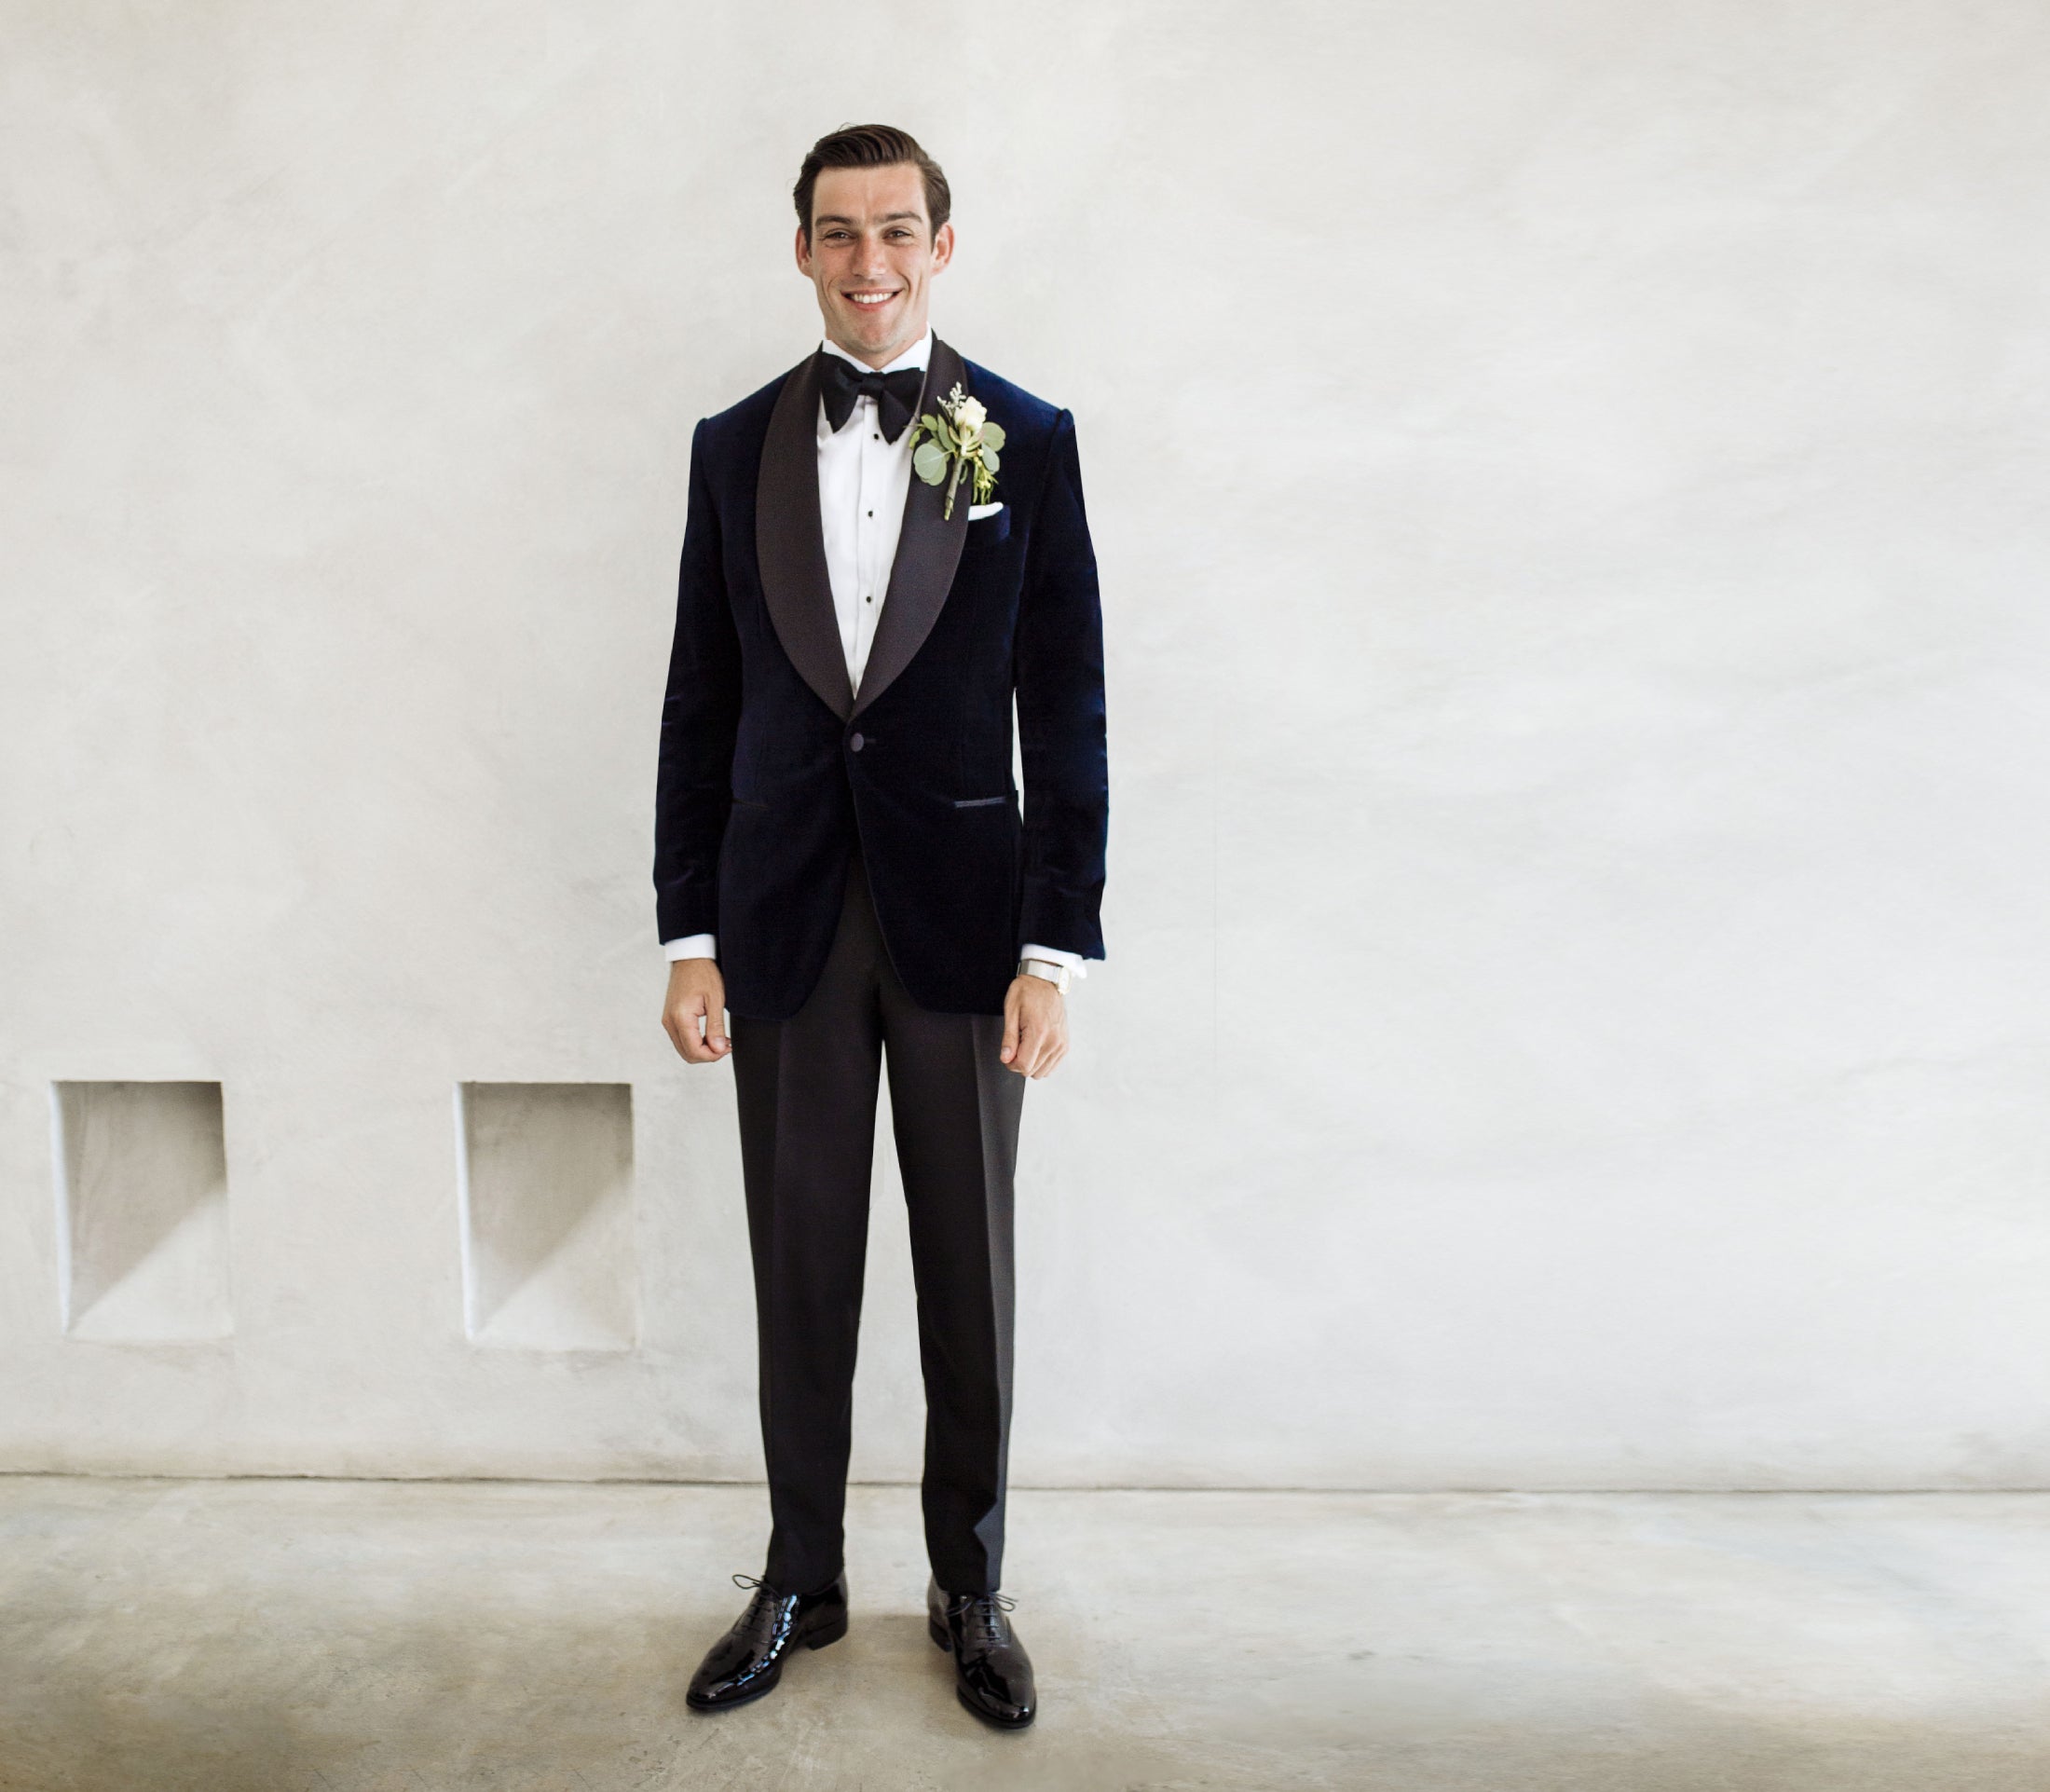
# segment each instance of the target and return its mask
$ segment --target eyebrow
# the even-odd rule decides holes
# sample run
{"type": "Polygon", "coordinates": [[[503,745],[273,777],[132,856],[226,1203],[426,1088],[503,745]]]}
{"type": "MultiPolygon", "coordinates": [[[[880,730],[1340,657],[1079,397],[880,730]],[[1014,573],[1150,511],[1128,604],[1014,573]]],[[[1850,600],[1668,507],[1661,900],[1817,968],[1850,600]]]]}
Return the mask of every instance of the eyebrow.
{"type": "MultiPolygon", "coordinates": [[[[884,224],[900,221],[923,222],[922,213],[901,211],[882,215],[877,222],[884,224]]],[[[821,226],[827,224],[855,225],[859,220],[841,214],[818,214],[814,220],[814,225],[821,226]]]]}

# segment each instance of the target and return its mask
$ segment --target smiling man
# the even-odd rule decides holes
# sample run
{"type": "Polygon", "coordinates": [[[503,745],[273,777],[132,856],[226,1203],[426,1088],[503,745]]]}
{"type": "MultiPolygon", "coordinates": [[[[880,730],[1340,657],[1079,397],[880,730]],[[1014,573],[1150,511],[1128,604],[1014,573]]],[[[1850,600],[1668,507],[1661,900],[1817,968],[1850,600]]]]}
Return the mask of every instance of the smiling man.
{"type": "Polygon", "coordinates": [[[659,932],[671,965],[663,1023],[687,1061],[732,1061],[755,1288],[760,1412],[772,1525],[749,1605],[702,1661],[686,1697],[699,1710],[731,1708],[773,1689],[792,1650],[837,1641],[849,1624],[842,1522],[879,1080],[887,1063],[895,1148],[907,1198],[927,1413],[922,1498],[929,1562],[928,1630],[952,1656],[961,1702],[990,1723],[1019,1729],[1037,1713],[1032,1666],[1000,1592],[1012,1384],[1013,1176],[1024,1087],[1066,1056],[1068,979],[1100,957],[1108,794],[1100,616],[1072,417],[960,355],[928,327],[930,286],[955,253],[947,179],[903,130],[861,125],[819,140],[796,182],[796,264],[816,291],[825,340],[794,369],[697,427],[659,757],[654,869],[659,932]],[[1014,704],[1023,799],[1012,779],[1014,704]]]}

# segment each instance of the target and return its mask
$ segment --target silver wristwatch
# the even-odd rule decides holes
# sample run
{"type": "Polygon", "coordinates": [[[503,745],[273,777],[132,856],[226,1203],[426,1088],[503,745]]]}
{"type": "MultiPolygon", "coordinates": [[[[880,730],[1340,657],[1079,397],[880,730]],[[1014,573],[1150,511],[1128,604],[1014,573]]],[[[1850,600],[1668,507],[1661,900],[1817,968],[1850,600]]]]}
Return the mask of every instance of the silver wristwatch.
{"type": "Polygon", "coordinates": [[[1015,976],[1033,976],[1054,983],[1064,996],[1068,992],[1071,979],[1071,965],[1034,958],[1023,958],[1018,962],[1015,976]]]}

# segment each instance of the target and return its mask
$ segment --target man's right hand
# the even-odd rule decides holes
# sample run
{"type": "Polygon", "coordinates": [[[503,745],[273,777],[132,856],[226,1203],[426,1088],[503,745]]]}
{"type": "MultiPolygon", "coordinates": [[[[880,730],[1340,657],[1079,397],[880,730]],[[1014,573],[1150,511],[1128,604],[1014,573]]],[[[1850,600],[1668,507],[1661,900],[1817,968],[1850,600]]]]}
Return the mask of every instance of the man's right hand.
{"type": "Polygon", "coordinates": [[[678,1052],[690,1063],[716,1062],[730,1053],[731,1041],[725,1035],[724,990],[722,977],[716,961],[707,957],[672,960],[663,1019],[663,1026],[678,1052]]]}

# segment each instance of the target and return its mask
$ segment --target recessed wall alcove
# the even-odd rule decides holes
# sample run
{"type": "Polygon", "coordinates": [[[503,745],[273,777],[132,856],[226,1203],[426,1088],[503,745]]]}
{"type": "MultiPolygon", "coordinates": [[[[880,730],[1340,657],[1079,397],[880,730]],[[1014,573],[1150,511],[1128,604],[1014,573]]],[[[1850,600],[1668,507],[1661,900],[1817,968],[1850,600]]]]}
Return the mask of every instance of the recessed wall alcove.
{"type": "Polygon", "coordinates": [[[62,1081],[51,1084],[61,1325],[67,1335],[87,1341],[170,1342],[219,1338],[232,1334],[227,1193],[221,1085],[198,1081],[62,1081]]]}
{"type": "Polygon", "coordinates": [[[627,1349],[635,1343],[636,1313],[632,1199],[633,1160],[631,1088],[622,1084],[523,1084],[471,1082],[456,1090],[465,1335],[478,1345],[554,1349],[627,1349]]]}

